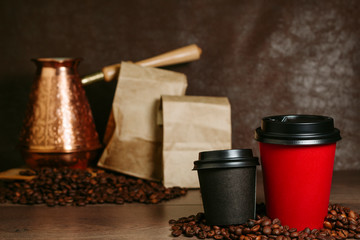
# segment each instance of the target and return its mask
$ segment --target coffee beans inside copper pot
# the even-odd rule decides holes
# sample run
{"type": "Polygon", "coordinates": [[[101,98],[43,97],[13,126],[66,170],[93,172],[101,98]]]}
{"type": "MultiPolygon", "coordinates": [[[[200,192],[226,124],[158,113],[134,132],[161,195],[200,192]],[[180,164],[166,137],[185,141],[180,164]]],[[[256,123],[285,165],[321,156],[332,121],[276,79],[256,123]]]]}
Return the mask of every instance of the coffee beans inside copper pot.
{"type": "Polygon", "coordinates": [[[62,205],[60,206],[71,205],[84,206],[88,204],[95,204],[110,203],[121,204],[134,202],[154,204],[182,196],[186,194],[187,190],[179,187],[165,188],[160,182],[149,181],[120,174],[112,173],[97,169],[92,171],[86,170],[63,168],[65,169],[47,168],[35,170],[29,170],[21,173],[24,175],[35,175],[35,179],[24,181],[16,181],[4,182],[4,186],[0,190],[0,203],[10,202],[21,204],[40,204],[44,203],[49,206],[62,205]]]}
{"type": "Polygon", "coordinates": [[[359,214],[349,208],[341,206],[337,204],[330,204],[328,210],[328,214],[324,221],[324,227],[321,229],[309,229],[311,228],[300,229],[290,228],[286,225],[282,225],[280,219],[271,219],[265,216],[264,203],[257,205],[257,212],[256,219],[249,219],[245,224],[225,226],[210,226],[206,224],[205,214],[201,213],[187,217],[182,217],[177,220],[173,219],[169,221],[171,225],[172,236],[177,237],[183,235],[189,237],[195,236],[200,239],[210,238],[215,239],[228,239],[251,240],[309,240],[313,239],[320,240],[338,240],[350,238],[360,239],[360,221],[359,214]]]}

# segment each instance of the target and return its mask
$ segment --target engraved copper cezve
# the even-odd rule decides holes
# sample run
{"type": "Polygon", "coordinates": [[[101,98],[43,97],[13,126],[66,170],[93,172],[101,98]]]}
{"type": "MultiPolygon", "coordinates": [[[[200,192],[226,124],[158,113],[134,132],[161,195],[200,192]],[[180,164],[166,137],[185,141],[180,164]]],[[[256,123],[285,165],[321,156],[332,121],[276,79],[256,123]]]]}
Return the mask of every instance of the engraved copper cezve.
{"type": "Polygon", "coordinates": [[[77,70],[81,58],[41,58],[33,60],[37,66],[36,77],[33,83],[26,115],[20,137],[20,143],[25,161],[30,167],[74,165],[78,164],[85,165],[96,156],[96,152],[101,146],[94,122],[91,110],[83,88],[77,70]]]}

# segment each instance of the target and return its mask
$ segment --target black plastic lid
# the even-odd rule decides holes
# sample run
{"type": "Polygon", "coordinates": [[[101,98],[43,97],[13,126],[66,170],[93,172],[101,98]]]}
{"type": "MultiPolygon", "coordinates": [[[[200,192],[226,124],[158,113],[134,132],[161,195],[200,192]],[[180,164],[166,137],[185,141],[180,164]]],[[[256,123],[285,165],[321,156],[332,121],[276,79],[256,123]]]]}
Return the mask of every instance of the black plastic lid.
{"type": "Polygon", "coordinates": [[[218,168],[229,168],[246,167],[250,167],[254,166],[259,165],[258,158],[254,157],[251,149],[232,149],[228,150],[224,150],[206,151],[199,153],[199,160],[194,161],[194,166],[193,170],[211,169],[218,168]]]}
{"type": "Polygon", "coordinates": [[[340,132],[338,129],[334,128],[334,122],[332,118],[324,116],[312,115],[280,115],[276,116],[272,116],[263,118],[260,127],[255,130],[255,139],[260,142],[287,145],[316,145],[333,143],[341,139],[340,132]]]}

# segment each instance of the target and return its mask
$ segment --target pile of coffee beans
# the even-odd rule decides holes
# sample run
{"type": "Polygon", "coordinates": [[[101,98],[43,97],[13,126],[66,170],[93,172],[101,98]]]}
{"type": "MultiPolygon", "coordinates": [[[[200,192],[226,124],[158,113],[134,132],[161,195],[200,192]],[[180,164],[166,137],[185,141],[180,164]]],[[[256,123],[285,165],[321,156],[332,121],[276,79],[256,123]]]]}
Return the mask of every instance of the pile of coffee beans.
{"type": "Polygon", "coordinates": [[[0,187],[0,203],[4,203],[9,202],[21,204],[46,204],[49,206],[59,205],[64,206],[69,205],[84,206],[87,204],[95,204],[110,203],[121,204],[135,202],[153,204],[179,197],[185,195],[187,190],[179,187],[165,188],[160,182],[148,181],[120,174],[107,172],[103,170],[86,170],[63,168],[65,169],[49,168],[42,168],[37,170],[30,170],[20,173],[23,175],[34,175],[34,179],[23,181],[4,181],[2,187],[0,187]]]}
{"type": "Polygon", "coordinates": [[[245,224],[225,226],[212,226],[206,225],[205,217],[203,213],[199,213],[188,217],[183,217],[177,220],[173,219],[169,221],[171,225],[172,236],[177,237],[183,235],[187,237],[196,237],[200,239],[210,238],[215,239],[228,239],[251,240],[309,240],[313,239],[320,240],[338,240],[350,238],[360,239],[360,221],[359,214],[347,208],[337,204],[329,205],[328,214],[324,222],[324,227],[321,229],[311,229],[307,228],[300,230],[281,225],[280,219],[271,219],[264,215],[264,205],[257,206],[257,214],[256,219],[250,219],[245,224]]]}

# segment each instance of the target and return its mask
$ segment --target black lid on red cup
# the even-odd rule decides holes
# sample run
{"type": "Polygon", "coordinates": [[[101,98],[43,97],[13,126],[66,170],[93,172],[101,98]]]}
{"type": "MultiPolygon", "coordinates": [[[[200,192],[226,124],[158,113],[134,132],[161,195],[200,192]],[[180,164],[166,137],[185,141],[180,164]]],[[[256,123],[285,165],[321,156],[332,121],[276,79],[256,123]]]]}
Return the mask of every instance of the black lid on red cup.
{"type": "Polygon", "coordinates": [[[267,143],[287,145],[316,145],[333,143],[341,139],[340,132],[338,129],[334,128],[334,120],[330,117],[315,115],[279,115],[277,116],[271,116],[263,118],[261,122],[261,126],[255,130],[255,139],[260,142],[267,143]]]}
{"type": "Polygon", "coordinates": [[[194,161],[194,166],[193,170],[211,169],[222,168],[250,167],[254,166],[259,165],[258,158],[254,157],[251,149],[231,149],[227,150],[223,150],[205,151],[199,153],[199,160],[194,161]]]}

